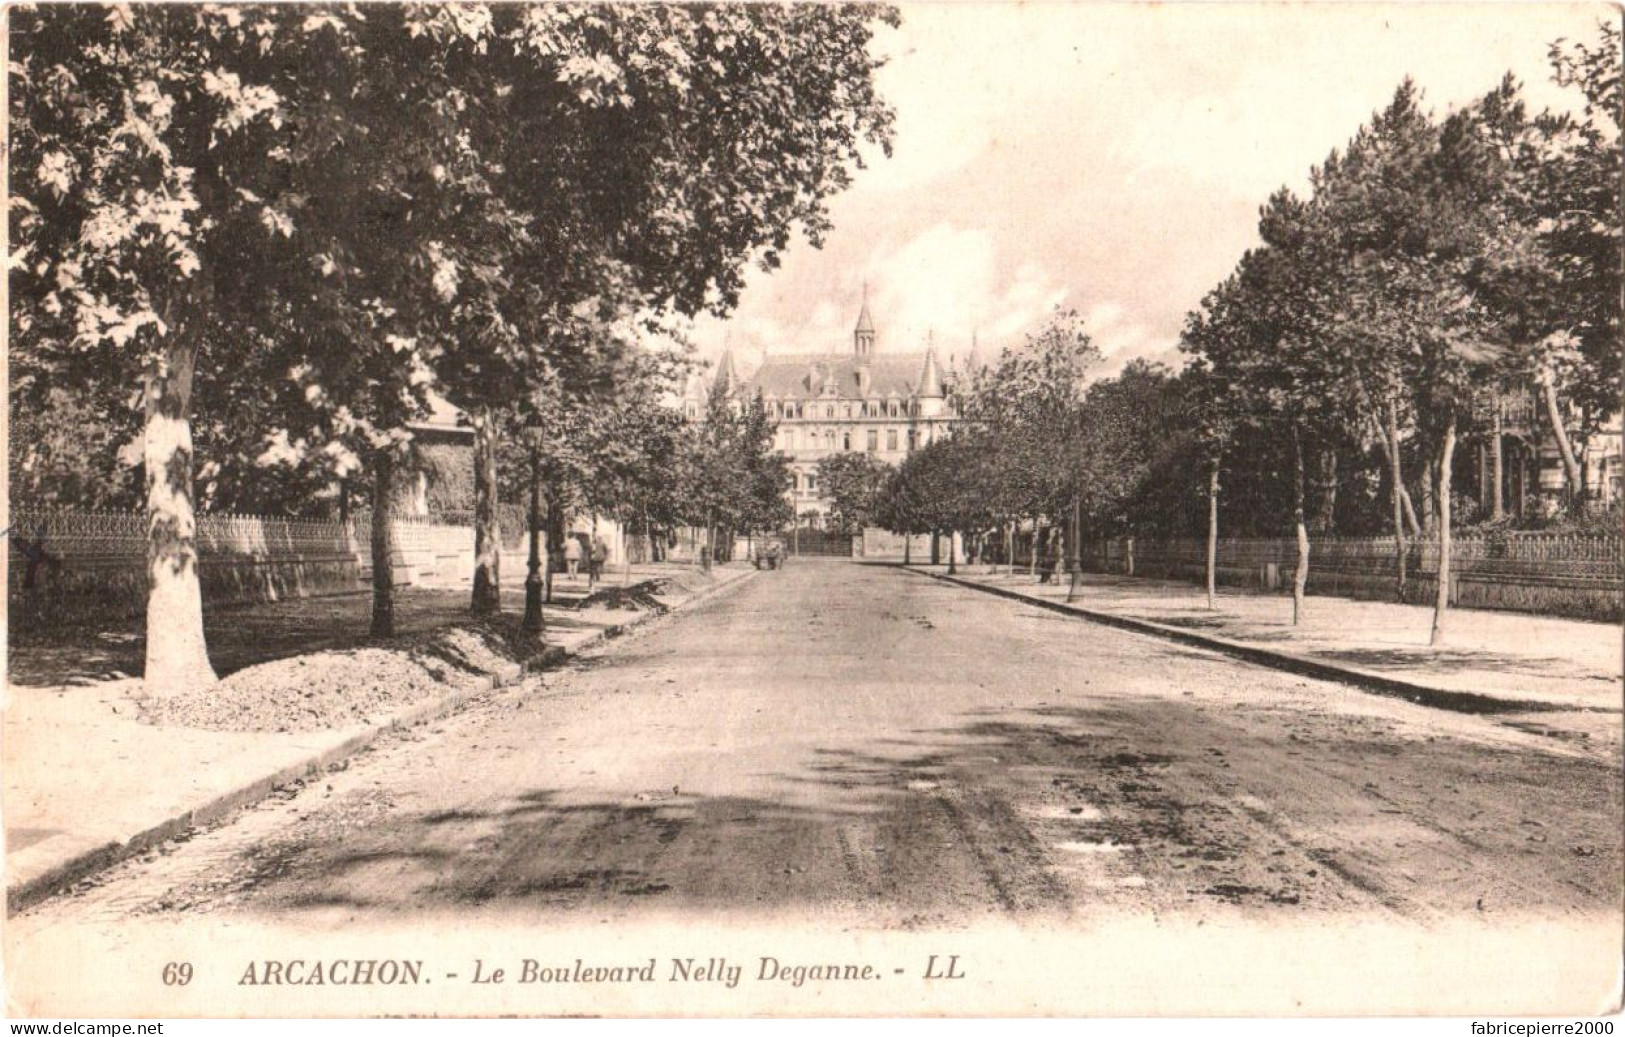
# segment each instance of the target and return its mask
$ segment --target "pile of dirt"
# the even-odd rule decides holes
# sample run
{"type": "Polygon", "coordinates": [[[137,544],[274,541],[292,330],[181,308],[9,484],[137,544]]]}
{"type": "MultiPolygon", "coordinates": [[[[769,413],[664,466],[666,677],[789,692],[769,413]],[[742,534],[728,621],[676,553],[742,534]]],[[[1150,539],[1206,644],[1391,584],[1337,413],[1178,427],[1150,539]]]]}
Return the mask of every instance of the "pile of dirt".
{"type": "Polygon", "coordinates": [[[522,637],[516,624],[504,618],[478,623],[470,623],[443,629],[416,646],[415,651],[444,661],[462,669],[483,675],[505,668],[526,654],[522,647],[522,637]]]}
{"type": "Polygon", "coordinates": [[[212,687],[170,698],[142,702],[142,720],[157,725],[239,732],[293,732],[336,729],[365,723],[473,684],[477,680],[511,665],[518,656],[512,635],[496,625],[469,625],[443,629],[414,639],[351,650],[317,652],[256,665],[233,673],[212,687]]]}

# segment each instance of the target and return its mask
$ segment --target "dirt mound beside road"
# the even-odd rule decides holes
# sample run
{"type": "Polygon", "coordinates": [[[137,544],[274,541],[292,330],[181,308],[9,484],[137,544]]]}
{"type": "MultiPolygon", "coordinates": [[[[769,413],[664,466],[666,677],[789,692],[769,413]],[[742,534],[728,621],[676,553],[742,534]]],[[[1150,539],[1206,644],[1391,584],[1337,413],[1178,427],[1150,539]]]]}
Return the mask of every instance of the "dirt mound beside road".
{"type": "Polygon", "coordinates": [[[142,719],[150,724],[240,732],[288,732],[337,729],[361,724],[472,684],[520,659],[517,633],[500,622],[449,627],[402,642],[344,650],[317,652],[268,662],[236,671],[212,687],[165,699],[149,699],[142,703],[142,719]]]}

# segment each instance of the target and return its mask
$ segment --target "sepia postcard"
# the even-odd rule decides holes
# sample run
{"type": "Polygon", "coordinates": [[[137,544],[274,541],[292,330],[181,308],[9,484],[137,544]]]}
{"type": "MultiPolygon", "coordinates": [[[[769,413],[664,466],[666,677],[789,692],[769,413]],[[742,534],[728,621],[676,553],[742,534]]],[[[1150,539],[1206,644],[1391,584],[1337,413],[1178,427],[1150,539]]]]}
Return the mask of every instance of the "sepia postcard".
{"type": "Polygon", "coordinates": [[[3,757],[5,1010],[11,1018],[610,1017],[1566,1017],[1576,1033],[1611,1033],[1625,974],[1625,638],[1621,8],[1603,3],[966,3],[11,4],[6,23],[7,605],[3,757]]]}

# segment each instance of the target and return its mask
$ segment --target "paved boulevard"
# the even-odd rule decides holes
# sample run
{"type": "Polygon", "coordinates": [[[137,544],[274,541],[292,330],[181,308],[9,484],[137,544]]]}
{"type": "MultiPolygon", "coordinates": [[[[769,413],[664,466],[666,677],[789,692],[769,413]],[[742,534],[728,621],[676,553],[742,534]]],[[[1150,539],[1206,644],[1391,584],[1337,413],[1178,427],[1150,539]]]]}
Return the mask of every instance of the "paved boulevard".
{"type": "Polygon", "coordinates": [[[115,869],[94,887],[44,905],[19,921],[26,927],[202,913],[332,924],[428,911],[526,920],[629,921],[653,913],[819,917],[890,927],[950,927],[990,920],[1080,923],[1121,916],[1189,922],[1218,917],[1444,919],[1539,916],[1594,922],[1617,909],[1621,799],[1618,762],[1481,717],[1421,708],[1072,620],[886,567],[805,561],[756,578],[702,607],[660,621],[592,658],[376,748],[340,771],[190,840],[115,869]]]}

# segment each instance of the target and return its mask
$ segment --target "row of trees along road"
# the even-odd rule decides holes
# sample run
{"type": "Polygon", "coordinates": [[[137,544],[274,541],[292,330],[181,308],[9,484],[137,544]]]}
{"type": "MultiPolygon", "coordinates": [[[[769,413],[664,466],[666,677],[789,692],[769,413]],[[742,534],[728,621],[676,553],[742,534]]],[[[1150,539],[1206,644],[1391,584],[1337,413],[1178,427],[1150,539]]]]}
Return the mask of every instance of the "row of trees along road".
{"type": "MultiPolygon", "coordinates": [[[[825,199],[851,182],[866,144],[890,151],[892,113],[875,93],[868,45],[875,23],[897,24],[892,9],[868,5],[464,5],[449,6],[47,6],[17,9],[10,23],[13,411],[33,415],[65,396],[127,415],[139,427],[149,540],[145,688],[156,696],[214,682],[203,635],[195,540],[196,446],[208,447],[207,480],[249,479],[274,457],[287,493],[367,471],[373,482],[376,560],[387,546],[391,486],[432,391],[467,413],[476,432],[477,611],[497,607],[496,500],[505,440],[567,436],[638,374],[635,341],[679,315],[730,310],[750,261],[774,267],[797,225],[816,246],[829,227],[825,199]]],[[[614,487],[638,465],[597,452],[620,476],[592,484],[624,511],[633,501],[614,487]]],[[[376,631],[390,630],[388,565],[378,566],[376,631]]],[[[567,463],[544,441],[532,469],[567,463]]]]}
{"type": "Polygon", "coordinates": [[[1102,535],[1119,530],[1139,513],[1139,506],[1165,478],[1173,457],[1189,439],[1180,433],[1176,382],[1164,368],[1135,360],[1116,378],[1099,378],[1101,355],[1076,311],[1058,310],[1020,345],[1003,350],[995,363],[976,372],[956,404],[964,419],[951,434],[913,453],[888,477],[872,508],[877,521],[896,532],[941,535],[959,531],[987,544],[1002,539],[1004,559],[1013,565],[1016,526],[1029,522],[1033,530],[1030,562],[1035,569],[1047,542],[1056,553],[1076,561],[1086,529],[1102,535]]]}
{"type": "MultiPolygon", "coordinates": [[[[1589,496],[1574,442],[1588,438],[1620,406],[1620,134],[1624,111],[1618,26],[1605,23],[1593,42],[1557,42],[1551,52],[1555,80],[1580,90],[1579,114],[1530,113],[1511,76],[1473,103],[1438,119],[1427,111],[1415,83],[1402,82],[1389,105],[1312,171],[1309,197],[1278,190],[1260,210],[1260,244],[1188,319],[1183,346],[1192,359],[1192,387],[1218,485],[1217,464],[1245,459],[1249,444],[1266,438],[1288,457],[1291,521],[1299,548],[1294,583],[1295,614],[1302,610],[1312,526],[1331,532],[1348,454],[1379,453],[1385,463],[1392,532],[1400,543],[1427,532],[1438,539],[1437,587],[1431,641],[1437,645],[1446,635],[1457,446],[1467,437],[1477,437],[1500,459],[1500,396],[1537,386],[1548,428],[1562,455],[1570,510],[1584,512],[1589,496]],[[1426,518],[1419,523],[1408,483],[1421,486],[1426,518]]],[[[1497,462],[1489,519],[1504,519],[1497,462]]],[[[1397,551],[1396,589],[1405,593],[1405,550],[1397,551]]]]}
{"type": "Polygon", "coordinates": [[[958,532],[1011,538],[1017,521],[1032,523],[1035,568],[1041,544],[1059,540],[1058,554],[1075,564],[1084,535],[1166,537],[1207,533],[1210,604],[1221,495],[1233,536],[1295,535],[1294,622],[1303,611],[1312,534],[1396,535],[1396,593],[1405,596],[1406,538],[1435,537],[1440,561],[1431,640],[1446,633],[1451,531],[1469,517],[1492,530],[1507,525],[1500,473],[1500,395],[1536,389],[1547,431],[1563,456],[1570,524],[1609,520],[1588,515],[1583,445],[1620,406],[1621,306],[1621,69],[1619,29],[1605,24],[1591,42],[1560,41],[1550,48],[1554,79],[1578,91],[1574,114],[1530,113],[1510,77],[1470,105],[1439,118],[1429,112],[1415,83],[1402,82],[1390,103],[1311,173],[1308,198],[1280,189],[1260,208],[1259,243],[1189,316],[1180,345],[1190,361],[1179,373],[1138,360],[1113,378],[1098,378],[1099,356],[1076,314],[1063,311],[976,376],[959,405],[965,417],[952,436],[912,454],[869,507],[881,523],[898,532],[958,532]],[[1465,517],[1453,480],[1463,439],[1482,442],[1495,470],[1487,513],[1465,517]]]}

